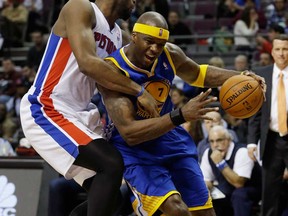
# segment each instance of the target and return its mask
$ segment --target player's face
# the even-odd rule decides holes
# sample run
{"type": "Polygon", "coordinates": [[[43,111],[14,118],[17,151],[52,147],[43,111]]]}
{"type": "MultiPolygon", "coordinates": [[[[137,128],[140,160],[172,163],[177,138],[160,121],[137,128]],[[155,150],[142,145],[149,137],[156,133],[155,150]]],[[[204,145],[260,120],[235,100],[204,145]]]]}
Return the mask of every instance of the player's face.
{"type": "Polygon", "coordinates": [[[136,3],[136,0],[119,0],[117,3],[117,9],[119,16],[119,18],[124,19],[122,20],[126,20],[129,19],[134,8],[136,3]]]}
{"type": "Polygon", "coordinates": [[[137,33],[134,42],[135,40],[135,46],[137,52],[135,57],[137,61],[141,67],[146,68],[152,65],[162,52],[167,41],[163,39],[159,39],[151,36],[139,33],[137,33]]]}
{"type": "Polygon", "coordinates": [[[277,66],[281,69],[283,69],[288,66],[288,41],[286,40],[279,40],[277,39],[273,41],[272,55],[277,66]]]}

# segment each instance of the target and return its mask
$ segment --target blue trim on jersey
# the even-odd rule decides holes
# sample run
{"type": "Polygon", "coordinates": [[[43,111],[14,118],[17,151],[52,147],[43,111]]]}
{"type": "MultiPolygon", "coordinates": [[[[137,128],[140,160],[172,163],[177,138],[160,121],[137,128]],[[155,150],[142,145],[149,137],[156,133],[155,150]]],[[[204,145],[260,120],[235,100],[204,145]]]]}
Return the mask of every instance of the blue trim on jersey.
{"type": "MultiPolygon", "coordinates": [[[[71,145],[71,140],[61,131],[50,122],[43,114],[42,109],[41,111],[42,106],[40,102],[38,101],[37,96],[38,95],[30,95],[29,94],[28,99],[31,104],[30,108],[32,117],[33,117],[36,123],[37,124],[48,134],[64,149],[71,155],[75,158],[78,156],[78,149],[76,145],[71,145]]],[[[45,143],[42,144],[45,145],[45,143]]]]}
{"type": "Polygon", "coordinates": [[[55,51],[61,38],[53,33],[51,33],[48,43],[48,44],[44,58],[41,68],[39,68],[38,72],[37,81],[36,79],[35,85],[36,89],[41,89],[42,85],[44,82],[45,77],[51,64],[53,58],[55,54],[55,51]]]}
{"type": "Polygon", "coordinates": [[[42,110],[42,104],[38,100],[39,95],[46,76],[49,68],[55,55],[56,48],[58,47],[59,41],[62,38],[52,33],[51,33],[46,51],[41,68],[39,68],[37,79],[35,83],[35,90],[33,94],[28,96],[28,99],[31,104],[30,111],[31,109],[31,114],[37,124],[48,134],[64,149],[71,155],[75,158],[78,156],[78,149],[75,145],[71,145],[72,140],[68,137],[61,131],[50,122],[43,114],[42,110]]]}

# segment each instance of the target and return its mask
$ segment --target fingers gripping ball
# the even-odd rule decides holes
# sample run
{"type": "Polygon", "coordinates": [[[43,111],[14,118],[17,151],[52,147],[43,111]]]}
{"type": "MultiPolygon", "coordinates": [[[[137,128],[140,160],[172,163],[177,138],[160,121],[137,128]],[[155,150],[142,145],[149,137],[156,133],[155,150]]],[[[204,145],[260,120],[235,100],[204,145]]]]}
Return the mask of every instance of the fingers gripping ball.
{"type": "Polygon", "coordinates": [[[264,98],[262,89],[259,83],[253,78],[249,76],[241,75],[237,75],[230,78],[224,82],[221,88],[219,96],[220,103],[224,111],[229,114],[235,117],[242,119],[247,118],[255,114],[259,110],[263,103],[264,98]]]}

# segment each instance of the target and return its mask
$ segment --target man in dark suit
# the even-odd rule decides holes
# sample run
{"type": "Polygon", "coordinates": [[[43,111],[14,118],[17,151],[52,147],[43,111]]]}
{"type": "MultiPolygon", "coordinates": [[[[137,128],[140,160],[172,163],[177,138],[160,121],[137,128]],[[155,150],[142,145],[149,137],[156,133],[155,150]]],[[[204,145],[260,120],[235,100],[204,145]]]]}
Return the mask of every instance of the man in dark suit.
{"type": "Polygon", "coordinates": [[[262,216],[280,216],[283,211],[283,209],[288,207],[288,190],[283,189],[283,175],[284,171],[288,166],[288,146],[287,123],[288,93],[288,35],[280,35],[273,40],[272,56],[274,57],[275,64],[254,71],[265,78],[267,86],[266,99],[260,111],[255,115],[249,119],[248,132],[248,144],[248,152],[250,157],[255,160],[256,145],[260,139],[260,157],[262,160],[263,171],[262,202],[262,216]],[[283,76],[284,85],[286,89],[284,98],[279,103],[278,100],[281,94],[278,91],[278,85],[281,81],[282,73],[283,76]],[[284,114],[277,114],[281,112],[281,107],[284,107],[284,114]],[[280,197],[281,194],[286,197],[280,197]],[[281,123],[282,119],[285,121],[281,123]],[[284,104],[280,104],[284,101],[284,104]]]}

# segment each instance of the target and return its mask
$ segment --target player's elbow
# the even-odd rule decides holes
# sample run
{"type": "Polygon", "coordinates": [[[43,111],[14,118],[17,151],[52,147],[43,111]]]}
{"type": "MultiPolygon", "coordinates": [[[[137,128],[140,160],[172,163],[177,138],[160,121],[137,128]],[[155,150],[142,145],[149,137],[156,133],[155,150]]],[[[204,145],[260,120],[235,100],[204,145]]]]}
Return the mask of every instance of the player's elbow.
{"type": "Polygon", "coordinates": [[[127,145],[132,146],[136,145],[140,143],[141,143],[141,139],[139,139],[139,136],[135,135],[136,134],[129,130],[123,130],[120,132],[122,137],[125,141],[127,145]]]}
{"type": "Polygon", "coordinates": [[[127,135],[122,136],[125,141],[127,144],[127,145],[132,146],[136,145],[140,143],[141,143],[140,139],[130,134],[130,136],[128,133],[127,135]]]}
{"type": "Polygon", "coordinates": [[[87,75],[89,71],[89,60],[85,59],[82,59],[77,61],[78,63],[79,69],[83,74],[87,75]]]}
{"type": "Polygon", "coordinates": [[[95,65],[95,58],[87,57],[79,59],[77,59],[77,63],[78,63],[80,71],[84,74],[89,76],[89,74],[93,71],[90,69],[96,68],[94,67],[95,65]]]}

